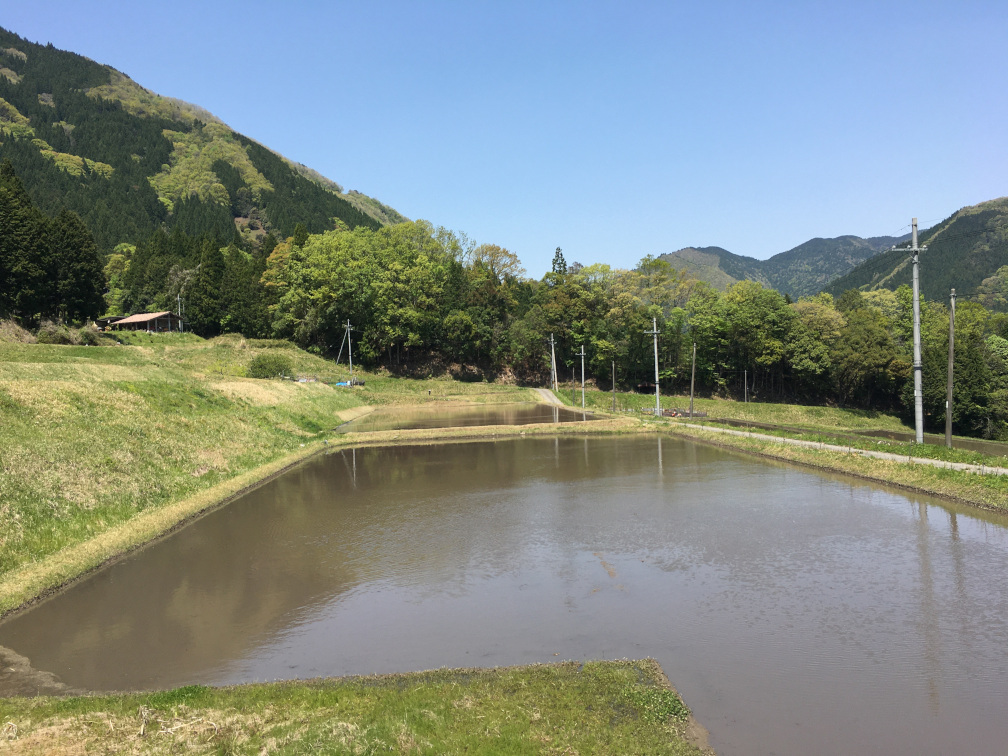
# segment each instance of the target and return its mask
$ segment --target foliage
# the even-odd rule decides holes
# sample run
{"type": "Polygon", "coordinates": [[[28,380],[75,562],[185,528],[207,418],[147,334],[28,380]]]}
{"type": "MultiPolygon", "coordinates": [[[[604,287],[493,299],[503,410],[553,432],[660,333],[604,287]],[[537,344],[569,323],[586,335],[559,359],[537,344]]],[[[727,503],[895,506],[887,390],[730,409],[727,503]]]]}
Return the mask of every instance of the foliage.
{"type": "Polygon", "coordinates": [[[248,377],[261,379],[291,376],[293,372],[292,362],[286,355],[274,353],[264,353],[258,355],[250,361],[247,370],[248,377]]]}
{"type": "Polygon", "coordinates": [[[685,721],[689,715],[689,710],[675,692],[666,689],[654,688],[646,688],[639,686],[629,686],[623,690],[623,697],[632,703],[640,713],[644,720],[658,724],[663,724],[671,720],[685,721]]]}
{"type": "Polygon", "coordinates": [[[264,191],[270,191],[274,188],[253,165],[245,148],[227,127],[218,123],[203,124],[197,121],[189,131],[164,130],[164,135],[173,143],[173,151],[167,167],[149,179],[170,212],[176,201],[195,197],[205,203],[230,206],[231,200],[227,189],[212,169],[218,160],[236,171],[242,184],[252,192],[253,196],[259,198],[264,191]]]}
{"type": "Polygon", "coordinates": [[[26,324],[35,324],[42,318],[62,318],[76,323],[98,316],[104,308],[102,293],[105,284],[101,261],[91,234],[77,215],[64,210],[54,219],[49,219],[35,208],[7,160],[0,164],[0,315],[11,315],[26,324]]]}

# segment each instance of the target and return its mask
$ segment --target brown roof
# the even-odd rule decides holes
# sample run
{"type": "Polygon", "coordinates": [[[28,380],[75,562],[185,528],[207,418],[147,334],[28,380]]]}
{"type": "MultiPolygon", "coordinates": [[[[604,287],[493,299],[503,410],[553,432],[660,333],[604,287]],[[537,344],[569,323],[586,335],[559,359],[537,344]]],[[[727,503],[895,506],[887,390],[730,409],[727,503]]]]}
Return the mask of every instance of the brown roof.
{"type": "Polygon", "coordinates": [[[174,315],[169,311],[162,311],[164,312],[150,313],[142,313],[129,316],[116,321],[115,325],[148,322],[162,317],[174,315]]]}

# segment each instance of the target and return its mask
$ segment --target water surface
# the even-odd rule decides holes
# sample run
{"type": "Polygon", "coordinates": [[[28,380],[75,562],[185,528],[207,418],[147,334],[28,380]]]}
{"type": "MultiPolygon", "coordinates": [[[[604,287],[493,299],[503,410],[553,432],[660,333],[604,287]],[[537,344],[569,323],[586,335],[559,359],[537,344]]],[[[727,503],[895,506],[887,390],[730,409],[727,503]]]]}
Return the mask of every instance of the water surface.
{"type": "Polygon", "coordinates": [[[996,753],[1008,742],[1008,604],[1008,532],[1002,519],[946,508],[928,499],[764,462],[681,441],[649,437],[541,439],[349,450],[319,457],[1,626],[0,642],[75,687],[109,690],[457,667],[600,658],[656,657],[704,725],[718,753],[996,753]]]}
{"type": "Polygon", "coordinates": [[[594,419],[593,413],[536,402],[469,405],[432,404],[423,406],[395,407],[380,408],[365,416],[339,427],[341,432],[355,432],[502,425],[520,425],[582,421],[594,419]]]}

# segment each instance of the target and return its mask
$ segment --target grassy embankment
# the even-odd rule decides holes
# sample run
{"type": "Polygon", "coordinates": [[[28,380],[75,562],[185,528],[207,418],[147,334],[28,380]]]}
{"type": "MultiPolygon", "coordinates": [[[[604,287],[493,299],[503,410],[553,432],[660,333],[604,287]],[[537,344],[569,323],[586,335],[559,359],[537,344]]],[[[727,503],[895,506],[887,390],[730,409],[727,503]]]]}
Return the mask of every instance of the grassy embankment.
{"type": "Polygon", "coordinates": [[[0,342],[0,523],[0,615],[123,552],[318,450],[333,428],[373,405],[441,400],[474,401],[532,399],[527,389],[441,380],[414,381],[367,375],[364,387],[341,388],[319,383],[244,378],[245,368],[255,355],[272,350],[289,357],[296,373],[323,379],[346,378],[346,370],[281,342],[256,342],[230,336],[206,342],[194,336],[125,335],[123,345],[87,347],[0,342]]]}
{"type": "MultiPolygon", "coordinates": [[[[886,452],[907,456],[1008,468],[1008,457],[930,444],[918,444],[859,436],[858,431],[873,430],[911,432],[897,416],[880,412],[826,407],[695,398],[694,410],[709,414],[707,420],[659,419],[641,411],[654,408],[654,395],[616,393],[617,411],[631,413],[642,419],[646,428],[767,457],[855,476],[945,498],[994,511],[1008,511],[1008,476],[981,475],[914,464],[868,458],[851,452],[858,449],[886,452]],[[805,448],[760,439],[731,436],[706,430],[704,426],[729,427],[710,420],[715,418],[781,426],[776,430],[753,429],[761,434],[815,441],[849,448],[850,452],[805,448]]],[[[611,392],[587,390],[585,399],[587,408],[610,411],[612,407],[611,392]]],[[[662,408],[689,408],[689,396],[661,396],[662,408]]],[[[571,391],[561,392],[561,400],[571,405],[571,391]]],[[[579,390],[575,401],[580,406],[579,390]]]]}
{"type": "Polygon", "coordinates": [[[704,736],[654,661],[569,663],[493,670],[448,670],[393,676],[248,685],[217,689],[195,686],[166,692],[65,698],[0,699],[0,748],[22,753],[68,754],[199,753],[236,754],[396,753],[593,754],[700,754],[704,736]]]}

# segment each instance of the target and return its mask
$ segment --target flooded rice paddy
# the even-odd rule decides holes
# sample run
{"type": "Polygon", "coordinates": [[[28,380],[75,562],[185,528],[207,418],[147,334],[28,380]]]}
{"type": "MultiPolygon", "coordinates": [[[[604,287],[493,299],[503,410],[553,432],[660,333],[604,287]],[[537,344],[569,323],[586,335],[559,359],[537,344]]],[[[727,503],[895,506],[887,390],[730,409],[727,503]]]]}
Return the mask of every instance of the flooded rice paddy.
{"type": "Polygon", "coordinates": [[[499,425],[523,425],[581,421],[594,419],[593,413],[535,402],[521,403],[473,405],[461,407],[447,407],[434,404],[420,407],[394,407],[382,408],[340,427],[341,432],[357,432],[499,425]]]}
{"type": "Polygon", "coordinates": [[[995,753],[1008,741],[1008,535],[1004,519],[942,506],[933,500],[739,456],[709,447],[658,437],[549,438],[349,450],[318,457],[0,626],[0,642],[77,689],[112,690],[415,670],[444,666],[492,666],[571,659],[655,657],[706,727],[717,753],[995,753]]]}

